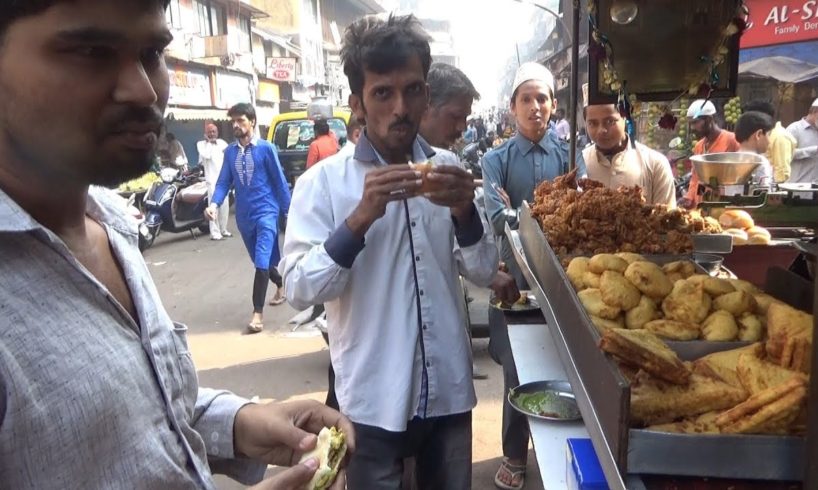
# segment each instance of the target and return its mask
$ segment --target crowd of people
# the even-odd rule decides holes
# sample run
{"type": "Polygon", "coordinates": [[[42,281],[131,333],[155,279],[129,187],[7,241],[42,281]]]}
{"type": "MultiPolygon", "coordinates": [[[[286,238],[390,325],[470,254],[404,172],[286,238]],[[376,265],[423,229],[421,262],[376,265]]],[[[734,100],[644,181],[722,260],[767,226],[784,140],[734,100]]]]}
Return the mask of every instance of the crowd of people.
{"type": "MultiPolygon", "coordinates": [[[[492,290],[498,299],[511,303],[527,288],[503,231],[517,228],[522,201],[531,201],[537,185],[573,170],[611,187],[640,185],[648,203],[676,206],[674,183],[668,159],[629,137],[625,121],[613,104],[588,105],[582,109],[590,144],[569,161],[570,129],[555,98],[554,76],[540,63],[524,63],[517,69],[508,110],[469,121],[473,104],[481,96],[465,73],[452,66],[432,62],[429,36],[412,15],[354,21],[345,32],[341,57],[352,94],[347,143],[341,148],[325,121],[317,120],[307,168],[290,192],[274,146],[256,135],[255,107],[239,103],[228,111],[236,140],[228,145],[210,124],[197,148],[208,186],[211,239],[228,238],[228,192],[234,189],[236,225],[254,267],[250,332],[261,332],[268,284],[277,286],[270,304],[286,302],[298,309],[321,305],[326,309],[331,361],[331,404],[306,402],[257,404],[227,392],[199,387],[186,341],[186,326],[171,321],[136,245],[136,229],[115,197],[104,188],[146,173],[158,152],[171,166],[186,164],[173,143],[157,148],[170,85],[162,53],[171,40],[164,14],[168,1],[51,1],[12,4],[0,24],[0,236],[2,338],[0,352],[0,488],[214,488],[212,473],[223,473],[258,489],[301,489],[314,476],[319,461],[299,457],[315,447],[322,427],[336,427],[346,434],[350,456],[333,489],[401,489],[406,459],[414,459],[414,479],[421,489],[468,489],[472,478],[472,410],[477,403],[461,278],[492,290]],[[466,170],[454,150],[461,139],[490,140],[482,160],[482,183],[466,170]],[[267,464],[292,467],[262,481],[267,464]],[[282,220],[287,222],[282,251],[278,251],[282,220]],[[475,201],[475,190],[482,185],[484,200],[475,201]]],[[[772,152],[772,163],[759,170],[759,182],[816,178],[818,100],[805,119],[783,130],[762,105],[742,115],[733,134],[717,126],[712,101],[691,104],[691,128],[699,139],[695,153],[730,151],[772,152]],[[791,163],[779,164],[781,145],[792,147],[791,163]]],[[[525,483],[529,437],[527,421],[505,401],[500,439],[504,458],[493,479],[499,489],[520,489],[525,483]]],[[[503,368],[505,393],[518,382],[504,314],[490,308],[490,354],[503,368]]],[[[694,183],[684,205],[699,200],[694,183]]]]}

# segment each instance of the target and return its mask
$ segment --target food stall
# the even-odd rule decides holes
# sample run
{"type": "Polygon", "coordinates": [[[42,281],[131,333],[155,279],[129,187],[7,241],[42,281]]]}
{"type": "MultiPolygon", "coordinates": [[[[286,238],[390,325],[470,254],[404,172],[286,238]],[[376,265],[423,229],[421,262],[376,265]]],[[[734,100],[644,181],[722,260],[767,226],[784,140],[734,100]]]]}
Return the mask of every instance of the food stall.
{"type": "MultiPolygon", "coordinates": [[[[766,273],[767,266],[758,257],[729,262],[734,237],[726,234],[716,206],[692,212],[645,206],[637,189],[610,190],[571,175],[539,185],[533,202],[524,204],[517,229],[505,232],[543,319],[507,314],[510,344],[521,383],[566,380],[582,418],[581,422],[549,421],[532,416],[528,419],[544,488],[679,489],[775,489],[818,488],[818,410],[806,411],[807,404],[818,404],[818,382],[808,374],[818,367],[818,353],[812,341],[815,323],[812,312],[816,288],[805,279],[797,287],[810,293],[810,304],[793,305],[786,291],[761,290],[767,281],[744,281],[747,271],[766,273]],[[569,440],[590,438],[596,463],[604,476],[604,486],[577,486],[577,472],[570,459],[578,457],[569,440]],[[716,243],[702,237],[729,244],[724,264],[711,271],[695,261],[693,252],[716,243]]],[[[627,61],[614,70],[611,42],[601,11],[629,22],[649,23],[651,11],[646,1],[590,1],[591,52],[603,50],[590,69],[591,103],[614,100],[629,120],[630,105],[638,102],[622,89],[629,82],[627,61]]],[[[741,28],[733,30],[730,10],[744,5],[741,1],[689,2],[696,17],[681,18],[680,22],[703,21],[708,5],[725,5],[718,13],[729,16],[727,27],[716,42],[718,56],[707,62],[708,89],[703,97],[734,92],[735,53],[741,28]]],[[[786,210],[772,209],[779,216],[802,216],[778,226],[758,213],[760,222],[772,228],[786,228],[795,236],[768,238],[791,242],[780,246],[797,256],[810,248],[818,218],[807,201],[786,201],[794,192],[812,189],[782,189],[784,196],[764,195],[767,203],[780,199],[786,210]]],[[[663,77],[656,89],[646,80],[639,96],[667,97],[676,81],[663,77]]],[[[621,31],[616,56],[627,59],[628,34],[621,31]]],[[[581,14],[575,1],[574,25],[575,39],[581,14]]],[[[655,8],[672,8],[663,0],[649,4],[655,8]]],[[[685,90],[692,81],[679,75],[685,90]]],[[[568,113],[574,128],[577,110],[568,113]]],[[[746,172],[729,183],[734,185],[747,176],[746,172]]],[[[576,107],[576,87],[572,87],[572,104],[576,107]]],[[[674,2],[674,8],[684,9],[687,3],[674,2]]],[[[576,48],[574,52],[574,82],[576,86],[576,48]]],[[[665,21],[660,28],[675,32],[665,21]]],[[[737,207],[732,201],[722,208],[737,207]]]]}

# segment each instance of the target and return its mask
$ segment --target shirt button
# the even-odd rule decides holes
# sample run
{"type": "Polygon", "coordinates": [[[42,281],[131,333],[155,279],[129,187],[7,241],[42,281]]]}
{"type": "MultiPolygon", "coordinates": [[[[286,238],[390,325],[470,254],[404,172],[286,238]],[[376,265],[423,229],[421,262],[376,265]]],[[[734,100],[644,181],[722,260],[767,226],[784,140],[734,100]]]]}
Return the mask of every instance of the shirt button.
{"type": "Polygon", "coordinates": [[[423,330],[428,330],[428,328],[427,324],[423,324],[422,327],[423,330]]]}
{"type": "Polygon", "coordinates": [[[418,263],[421,259],[420,258],[420,257],[421,256],[416,256],[415,258],[418,263]]]}
{"type": "Polygon", "coordinates": [[[422,290],[419,291],[420,296],[423,296],[424,295],[424,291],[422,290]]]}
{"type": "Polygon", "coordinates": [[[416,222],[414,221],[412,221],[411,224],[412,227],[416,227],[416,222]]]}
{"type": "Polygon", "coordinates": [[[429,361],[426,362],[426,366],[427,368],[431,367],[431,362],[429,361]]]}

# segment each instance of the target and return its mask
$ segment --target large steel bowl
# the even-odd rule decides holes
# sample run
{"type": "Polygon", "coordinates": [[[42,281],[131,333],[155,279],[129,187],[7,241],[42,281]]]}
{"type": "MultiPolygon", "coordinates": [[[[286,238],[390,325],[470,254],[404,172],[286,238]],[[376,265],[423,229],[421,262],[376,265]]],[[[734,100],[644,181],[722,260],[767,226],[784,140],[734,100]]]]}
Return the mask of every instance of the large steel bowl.
{"type": "Polygon", "coordinates": [[[758,154],[746,152],[728,152],[699,155],[695,155],[690,158],[701,183],[709,185],[741,185],[747,183],[758,166],[763,163],[764,158],[758,154]]]}

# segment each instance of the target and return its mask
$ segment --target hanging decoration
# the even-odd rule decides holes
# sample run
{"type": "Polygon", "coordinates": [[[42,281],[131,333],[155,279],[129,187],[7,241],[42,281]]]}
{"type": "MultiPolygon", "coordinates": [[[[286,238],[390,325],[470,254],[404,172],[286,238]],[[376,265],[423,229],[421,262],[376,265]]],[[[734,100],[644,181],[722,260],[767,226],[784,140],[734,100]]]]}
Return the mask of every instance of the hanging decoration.
{"type": "MultiPolygon", "coordinates": [[[[708,100],[720,81],[718,69],[729,53],[728,43],[733,36],[744,32],[748,25],[749,10],[743,0],[739,0],[735,17],[730,20],[711,52],[699,59],[703,66],[701,77],[689,86],[688,90],[682,93],[675,99],[664,107],[662,115],[658,119],[659,128],[673,131],[680,120],[672,112],[673,105],[687,95],[708,100]]],[[[591,32],[591,38],[588,48],[588,53],[591,58],[598,62],[600,79],[606,88],[617,97],[617,108],[625,120],[628,133],[633,142],[636,125],[633,120],[634,109],[639,104],[634,94],[629,94],[627,90],[627,81],[621,79],[615,67],[615,55],[614,48],[608,37],[601,32],[596,21],[599,0],[588,0],[587,6],[591,32]]]]}

